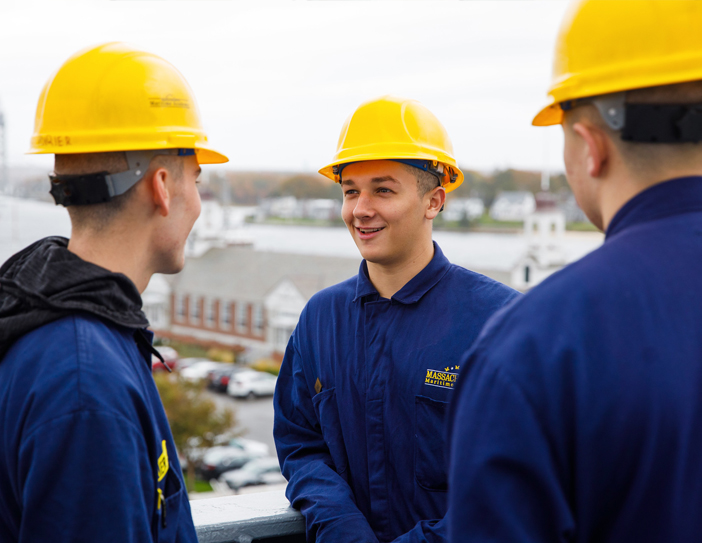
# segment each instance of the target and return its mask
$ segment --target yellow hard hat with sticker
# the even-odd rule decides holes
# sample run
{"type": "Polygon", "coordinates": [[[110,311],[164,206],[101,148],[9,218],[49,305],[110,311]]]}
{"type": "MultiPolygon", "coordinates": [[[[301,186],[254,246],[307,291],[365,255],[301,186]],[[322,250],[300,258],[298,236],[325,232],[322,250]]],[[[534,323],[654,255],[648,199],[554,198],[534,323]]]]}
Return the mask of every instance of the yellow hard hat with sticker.
{"type": "Polygon", "coordinates": [[[39,99],[29,154],[49,153],[58,154],[172,149],[194,149],[200,164],[228,162],[227,157],[211,148],[203,128],[194,95],[186,80],[174,66],[156,55],[139,50],[122,43],[107,43],[78,53],[68,59],[46,84],[39,99]]]}
{"type": "Polygon", "coordinates": [[[417,101],[391,96],[385,96],[362,103],[343,125],[339,139],[336,153],[332,162],[318,171],[319,173],[337,182],[341,181],[341,172],[344,166],[354,162],[376,160],[397,160],[428,170],[440,179],[447,192],[457,188],[463,181],[464,177],[456,162],[451,141],[446,130],[433,113],[417,101]]]}

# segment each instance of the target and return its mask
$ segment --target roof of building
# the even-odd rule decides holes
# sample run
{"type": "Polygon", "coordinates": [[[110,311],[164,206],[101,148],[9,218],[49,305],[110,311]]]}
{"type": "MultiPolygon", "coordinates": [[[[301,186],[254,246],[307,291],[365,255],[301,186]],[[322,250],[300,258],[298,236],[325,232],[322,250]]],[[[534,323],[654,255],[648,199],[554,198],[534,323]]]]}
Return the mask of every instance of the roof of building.
{"type": "Polygon", "coordinates": [[[188,259],[183,271],[174,278],[173,285],[174,289],[179,292],[249,302],[262,302],[268,293],[284,279],[290,280],[307,300],[318,291],[343,281],[357,274],[361,259],[257,251],[250,247],[213,248],[199,258],[188,259]]]}

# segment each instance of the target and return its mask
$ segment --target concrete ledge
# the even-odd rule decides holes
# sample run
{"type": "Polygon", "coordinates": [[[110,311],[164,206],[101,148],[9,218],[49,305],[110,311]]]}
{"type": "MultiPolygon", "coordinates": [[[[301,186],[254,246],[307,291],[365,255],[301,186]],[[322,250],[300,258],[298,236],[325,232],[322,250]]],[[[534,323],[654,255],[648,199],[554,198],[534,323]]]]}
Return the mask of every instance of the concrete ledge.
{"type": "Polygon", "coordinates": [[[282,541],[284,537],[305,534],[305,524],[303,516],[291,507],[282,490],[252,494],[199,500],[191,502],[192,514],[200,543],[248,543],[274,537],[282,541]]]}

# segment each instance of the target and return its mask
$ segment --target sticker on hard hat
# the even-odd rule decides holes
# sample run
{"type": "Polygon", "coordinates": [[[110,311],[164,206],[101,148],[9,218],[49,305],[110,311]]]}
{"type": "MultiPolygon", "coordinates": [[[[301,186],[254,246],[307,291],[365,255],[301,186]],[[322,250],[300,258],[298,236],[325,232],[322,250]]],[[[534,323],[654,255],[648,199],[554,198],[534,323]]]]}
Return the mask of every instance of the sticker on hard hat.
{"type": "Polygon", "coordinates": [[[162,97],[153,97],[149,98],[149,102],[151,107],[178,108],[190,109],[190,103],[188,98],[177,98],[170,95],[162,97]]]}
{"type": "Polygon", "coordinates": [[[62,135],[58,136],[46,135],[41,135],[32,137],[33,145],[38,146],[51,146],[62,147],[71,145],[71,137],[62,135]]]}

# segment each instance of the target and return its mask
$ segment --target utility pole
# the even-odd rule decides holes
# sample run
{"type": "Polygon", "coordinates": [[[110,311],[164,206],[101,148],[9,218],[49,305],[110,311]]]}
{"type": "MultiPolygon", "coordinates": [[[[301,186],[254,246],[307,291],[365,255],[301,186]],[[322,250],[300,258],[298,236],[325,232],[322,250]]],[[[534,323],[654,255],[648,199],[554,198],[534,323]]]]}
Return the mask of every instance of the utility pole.
{"type": "Polygon", "coordinates": [[[9,177],[7,159],[7,143],[4,114],[0,106],[0,194],[9,192],[9,177]]]}
{"type": "Polygon", "coordinates": [[[548,143],[549,145],[548,136],[548,130],[543,130],[543,167],[541,177],[541,191],[548,192],[550,188],[550,175],[548,163],[548,143]]]}

